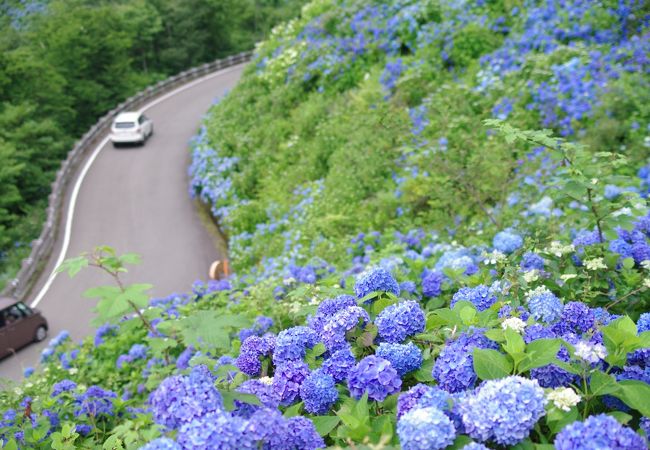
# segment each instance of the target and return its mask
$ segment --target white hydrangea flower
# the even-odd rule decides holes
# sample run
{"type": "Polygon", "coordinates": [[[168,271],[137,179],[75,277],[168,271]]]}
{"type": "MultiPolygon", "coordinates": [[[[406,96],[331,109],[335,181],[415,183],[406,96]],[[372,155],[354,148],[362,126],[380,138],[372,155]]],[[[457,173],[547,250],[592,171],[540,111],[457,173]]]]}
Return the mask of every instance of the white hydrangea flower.
{"type": "Polygon", "coordinates": [[[643,283],[646,288],[650,288],[650,278],[645,278],[647,279],[644,279],[643,283]]]}
{"type": "Polygon", "coordinates": [[[499,264],[497,263],[504,261],[507,257],[505,254],[497,250],[495,250],[489,253],[485,252],[484,252],[482,256],[483,256],[485,265],[486,264],[493,265],[499,264]]]}
{"type": "Polygon", "coordinates": [[[562,257],[563,255],[571,253],[575,251],[575,247],[571,244],[565,245],[558,241],[553,241],[543,252],[554,255],[557,257],[562,257]]]}
{"type": "Polygon", "coordinates": [[[565,411],[569,411],[572,407],[576,405],[581,401],[581,397],[571,388],[567,387],[562,387],[554,389],[547,394],[547,399],[552,402],[559,409],[565,411]]]}
{"type": "Polygon", "coordinates": [[[528,300],[532,297],[552,292],[549,289],[544,286],[540,286],[532,290],[527,291],[525,294],[526,299],[528,300]]]}
{"type": "Polygon", "coordinates": [[[650,260],[645,260],[640,263],[641,267],[645,269],[650,271],[650,260]]]}
{"type": "Polygon", "coordinates": [[[585,260],[584,263],[585,268],[588,270],[594,271],[602,269],[607,269],[607,267],[604,261],[604,258],[600,257],[598,258],[594,258],[589,260],[585,260]]]}
{"type": "Polygon", "coordinates": [[[524,272],[523,276],[524,280],[528,283],[531,283],[538,280],[539,278],[539,270],[535,269],[525,272],[524,272]]]}
{"type": "Polygon", "coordinates": [[[266,385],[271,385],[273,382],[273,378],[266,376],[258,379],[259,382],[266,385]]]}
{"type": "Polygon", "coordinates": [[[501,326],[504,330],[510,328],[518,333],[522,333],[526,327],[526,323],[521,319],[517,317],[511,317],[504,320],[501,324],[501,326]]]}
{"type": "Polygon", "coordinates": [[[577,274],[562,274],[560,277],[561,280],[565,282],[569,280],[577,277],[577,274]]]}
{"type": "Polygon", "coordinates": [[[583,341],[579,341],[575,346],[575,355],[579,358],[590,363],[595,364],[602,360],[607,356],[607,352],[605,348],[602,344],[583,341]]]}

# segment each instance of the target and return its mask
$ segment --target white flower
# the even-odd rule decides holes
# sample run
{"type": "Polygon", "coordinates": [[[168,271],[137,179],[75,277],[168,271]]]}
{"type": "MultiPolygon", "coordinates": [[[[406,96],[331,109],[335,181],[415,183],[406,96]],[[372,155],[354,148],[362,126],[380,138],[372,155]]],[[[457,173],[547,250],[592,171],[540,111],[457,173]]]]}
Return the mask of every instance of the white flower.
{"type": "Polygon", "coordinates": [[[645,278],[647,279],[644,279],[643,283],[646,288],[650,288],[650,278],[645,278]]]}
{"type": "Polygon", "coordinates": [[[590,363],[595,364],[607,356],[607,352],[605,348],[602,344],[583,341],[579,341],[575,346],[575,355],[581,359],[590,363]]]}
{"type": "Polygon", "coordinates": [[[581,401],[581,397],[572,389],[567,387],[562,387],[550,391],[547,395],[547,399],[552,402],[559,409],[565,411],[569,411],[572,407],[576,405],[581,401]]]}
{"type": "Polygon", "coordinates": [[[77,374],[78,370],[76,367],[73,367],[68,370],[71,375],[73,375],[77,374]]]}
{"type": "Polygon", "coordinates": [[[565,282],[569,280],[577,277],[577,274],[564,274],[560,276],[560,279],[565,282]]]}
{"type": "Polygon", "coordinates": [[[645,270],[649,270],[650,272],[650,260],[645,260],[640,263],[640,264],[645,270]]]}
{"type": "Polygon", "coordinates": [[[266,385],[271,385],[273,382],[273,378],[266,376],[258,379],[259,382],[266,385]]]}
{"type": "Polygon", "coordinates": [[[288,286],[293,284],[296,283],[296,279],[292,277],[288,277],[283,280],[284,285],[288,286]]]}
{"type": "Polygon", "coordinates": [[[575,251],[575,247],[571,244],[565,245],[558,241],[553,241],[548,248],[545,249],[544,252],[554,255],[557,257],[561,257],[565,254],[571,253],[575,251]]]}
{"type": "Polygon", "coordinates": [[[482,256],[484,257],[484,262],[487,264],[494,265],[500,262],[505,260],[507,257],[505,254],[497,250],[495,250],[490,253],[488,253],[484,252],[482,256]]]}
{"type": "Polygon", "coordinates": [[[519,333],[523,332],[527,324],[521,319],[517,317],[511,317],[504,320],[501,324],[501,326],[504,330],[509,328],[519,333]]]}
{"type": "Polygon", "coordinates": [[[528,300],[532,297],[552,292],[549,289],[544,286],[540,286],[532,290],[527,291],[525,294],[526,299],[528,300]]]}
{"type": "Polygon", "coordinates": [[[604,258],[600,257],[601,258],[596,258],[584,261],[584,264],[587,270],[595,271],[601,269],[607,269],[607,267],[604,261],[604,258]]]}
{"type": "Polygon", "coordinates": [[[525,272],[524,271],[523,277],[526,282],[529,283],[533,282],[539,279],[539,270],[535,269],[525,272]]]}

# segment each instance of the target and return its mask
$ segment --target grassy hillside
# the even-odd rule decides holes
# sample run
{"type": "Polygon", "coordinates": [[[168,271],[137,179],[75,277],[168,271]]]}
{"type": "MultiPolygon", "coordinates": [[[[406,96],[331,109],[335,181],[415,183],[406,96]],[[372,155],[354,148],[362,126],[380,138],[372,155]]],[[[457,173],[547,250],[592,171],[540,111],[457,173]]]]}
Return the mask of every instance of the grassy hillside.
{"type": "MultiPolygon", "coordinates": [[[[282,449],[350,448],[367,449],[527,449],[647,448],[650,425],[650,239],[648,135],[648,9],[643,2],[486,1],[388,2],[315,0],[304,8],[300,18],[280,26],[260,47],[241,84],[215,106],[193,144],[191,192],[206,201],[227,234],[238,274],[218,282],[196,282],[189,293],[150,300],[146,284],[105,286],[87,293],[98,300],[98,333],[77,346],[63,333],[49,343],[38,369],[27,368],[24,382],[0,392],[1,441],[5,448],[282,449]]],[[[118,277],[139,258],[102,248],[67,262],[62,269],[72,274],[91,265],[118,277]]]]}

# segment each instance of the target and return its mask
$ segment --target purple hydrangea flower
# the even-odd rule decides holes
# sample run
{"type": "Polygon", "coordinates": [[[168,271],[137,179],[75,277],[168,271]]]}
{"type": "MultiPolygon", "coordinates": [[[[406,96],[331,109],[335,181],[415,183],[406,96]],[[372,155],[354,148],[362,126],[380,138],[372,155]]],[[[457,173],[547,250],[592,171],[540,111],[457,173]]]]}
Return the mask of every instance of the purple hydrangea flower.
{"type": "Polygon", "coordinates": [[[432,387],[419,383],[414,386],[407,391],[400,394],[398,398],[397,407],[397,417],[398,419],[407,412],[418,406],[418,402],[423,395],[427,392],[432,389],[432,387]]]}
{"type": "Polygon", "coordinates": [[[194,353],[194,348],[191,346],[189,346],[179,355],[176,361],[176,365],[177,369],[182,370],[189,368],[189,362],[192,357],[194,353]]]}
{"type": "Polygon", "coordinates": [[[73,391],[78,385],[73,381],[66,379],[62,380],[62,381],[55,383],[52,390],[51,397],[53,398],[58,396],[64,392],[73,391]]]}
{"type": "Polygon", "coordinates": [[[304,403],[307,412],[320,415],[326,413],[338,399],[338,392],[335,385],[336,385],[334,378],[320,369],[312,372],[303,382],[300,388],[300,396],[304,403]]]}
{"type": "Polygon", "coordinates": [[[511,231],[505,230],[507,231],[502,231],[496,234],[493,239],[493,247],[497,250],[501,252],[506,254],[510,254],[520,248],[523,244],[523,238],[519,235],[511,231]]]}
{"type": "Polygon", "coordinates": [[[595,316],[593,311],[584,303],[577,301],[566,303],[558,321],[553,327],[553,331],[560,336],[570,333],[581,334],[586,332],[595,326],[595,316]]]}
{"type": "Polygon", "coordinates": [[[543,390],[536,381],[517,376],[511,376],[496,380],[489,380],[483,383],[474,394],[466,398],[460,405],[465,432],[473,438],[484,442],[493,441],[500,445],[514,445],[526,439],[538,420],[546,414],[545,409],[546,400],[543,390]]]}
{"type": "Polygon", "coordinates": [[[382,358],[372,355],[362,359],[350,372],[348,378],[348,387],[353,398],[360,399],[367,392],[368,398],[377,401],[382,401],[389,395],[399,392],[402,383],[397,371],[391,366],[390,362],[382,358]]]}
{"type": "Polygon", "coordinates": [[[584,422],[577,421],[568,425],[556,435],[554,444],[556,449],[561,450],[591,450],[612,448],[623,450],[641,450],[647,448],[643,438],[636,433],[631,429],[620,424],[614,417],[604,414],[600,414],[588,417],[584,422]]]}
{"type": "Polygon", "coordinates": [[[349,372],[356,365],[356,360],[349,347],[349,345],[335,352],[328,358],[324,361],[321,368],[326,373],[332,376],[336,382],[341,382],[347,379],[349,372]]]}
{"type": "Polygon", "coordinates": [[[397,424],[397,433],[403,450],[433,450],[442,449],[452,444],[456,436],[456,431],[450,419],[441,411],[438,408],[432,407],[413,409],[403,415],[399,420],[397,424]]]}
{"type": "Polygon", "coordinates": [[[378,328],[378,334],[384,342],[399,343],[403,341],[407,338],[423,331],[425,326],[425,317],[423,311],[417,302],[413,301],[406,301],[388,306],[380,312],[375,321],[375,324],[378,328]]]}
{"type": "Polygon", "coordinates": [[[389,361],[393,367],[401,377],[410,372],[419,369],[422,364],[422,352],[416,345],[411,342],[404,344],[388,343],[384,342],[379,345],[375,353],[379,357],[383,358],[389,361]]]}
{"type": "Polygon", "coordinates": [[[348,295],[342,295],[332,299],[325,299],[318,307],[316,315],[308,317],[308,325],[319,334],[321,333],[324,326],[329,320],[333,316],[338,312],[349,307],[357,306],[355,297],[348,295]]]}
{"type": "Polygon", "coordinates": [[[373,292],[390,292],[397,296],[399,295],[400,291],[399,285],[393,276],[385,269],[381,267],[375,267],[359,275],[354,286],[354,290],[356,297],[360,299],[373,292]]]}
{"type": "Polygon", "coordinates": [[[397,414],[398,419],[404,414],[412,409],[430,407],[434,407],[446,413],[450,413],[452,397],[448,392],[444,391],[436,386],[429,386],[421,384],[417,384],[407,392],[401,394],[398,399],[397,414]]]}
{"type": "Polygon", "coordinates": [[[259,376],[262,368],[262,364],[260,358],[264,356],[269,356],[273,353],[275,346],[275,336],[268,334],[262,337],[254,336],[249,337],[241,344],[240,353],[235,362],[235,365],[244,373],[251,376],[259,376]]]}
{"type": "Polygon", "coordinates": [[[100,415],[113,415],[113,400],[111,399],[117,398],[117,393],[103,389],[98,386],[90,386],[84,393],[76,395],[74,400],[75,406],[75,410],[74,414],[78,417],[82,415],[86,415],[96,417],[100,415]]]}
{"type": "Polygon", "coordinates": [[[287,440],[287,445],[291,448],[295,449],[314,450],[326,447],[324,440],[318,433],[312,421],[302,416],[297,416],[287,419],[288,436],[291,438],[287,440]]]}
{"type": "Polygon", "coordinates": [[[301,385],[305,379],[310,373],[309,367],[303,361],[288,361],[276,367],[273,379],[273,389],[277,396],[280,400],[280,404],[284,406],[290,405],[298,399],[301,385]]]}
{"type": "Polygon", "coordinates": [[[639,334],[643,332],[650,331],[650,312],[646,312],[646,313],[641,314],[638,320],[637,321],[637,330],[639,334]]]}
{"type": "Polygon", "coordinates": [[[149,401],[155,422],[170,429],[176,429],[184,423],[190,422],[193,418],[208,413],[222,410],[223,402],[220,394],[214,385],[214,379],[205,366],[195,366],[189,376],[171,376],[162,381],[158,387],[149,395],[149,401]]]}
{"type": "Polygon", "coordinates": [[[261,336],[267,332],[273,325],[273,319],[269,317],[263,316],[258,316],[255,320],[253,325],[251,328],[247,328],[240,330],[239,334],[239,338],[242,343],[246,338],[252,336],[261,336]]]}
{"type": "Polygon", "coordinates": [[[484,336],[482,330],[470,328],[465,332],[461,333],[455,340],[447,341],[441,352],[435,362],[432,372],[433,378],[437,381],[439,386],[446,391],[453,393],[463,391],[474,386],[477,380],[477,376],[473,367],[473,352],[474,348],[490,349],[497,349],[499,345],[484,336]]]}
{"type": "Polygon", "coordinates": [[[453,295],[450,305],[453,308],[458,301],[467,301],[475,305],[478,311],[483,311],[490,308],[493,304],[497,302],[497,297],[492,289],[484,285],[479,285],[473,288],[467,287],[463,287],[453,295]]]}
{"type": "MultiPolygon", "coordinates": [[[[273,387],[271,378],[266,377],[265,379],[254,379],[245,381],[237,388],[237,392],[255,395],[260,401],[265,408],[278,408],[280,400],[276,392],[273,387]]],[[[233,413],[241,417],[249,418],[261,407],[253,404],[238,400],[234,400],[235,409],[233,413]]]]}

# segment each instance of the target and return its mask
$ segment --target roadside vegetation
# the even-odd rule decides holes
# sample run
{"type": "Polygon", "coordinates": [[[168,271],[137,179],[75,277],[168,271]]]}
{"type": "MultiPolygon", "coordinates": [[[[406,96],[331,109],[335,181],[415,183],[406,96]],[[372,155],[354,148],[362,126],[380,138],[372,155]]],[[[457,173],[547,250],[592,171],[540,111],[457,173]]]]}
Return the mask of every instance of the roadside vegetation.
{"type": "Polygon", "coordinates": [[[189,293],[150,300],[147,284],[121,285],[120,274],[139,259],[101,247],[64,263],[62,271],[104,270],[117,282],[88,291],[97,301],[97,334],[77,346],[63,332],[44,350],[41,367],[26,370],[26,381],[0,393],[5,448],[288,449],[344,448],[383,449],[646,449],[650,435],[650,223],[650,112],[647,101],[650,63],[650,9],[638,1],[408,1],[313,0],[297,18],[278,26],[260,46],[240,84],[214,107],[193,142],[190,192],[207,204],[227,236],[236,274],[226,280],[195,283],[189,293]]]}
{"type": "Polygon", "coordinates": [[[185,1],[170,0],[104,1],[68,0],[12,1],[0,4],[0,289],[16,274],[22,259],[29,255],[31,241],[38,237],[44,221],[48,195],[57,170],[73,144],[99,117],[144,87],[193,66],[249,49],[269,31],[271,26],[294,15],[302,4],[303,0],[185,1]]]}

